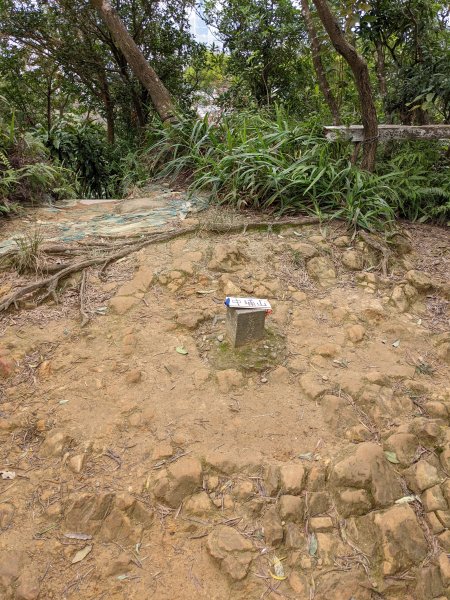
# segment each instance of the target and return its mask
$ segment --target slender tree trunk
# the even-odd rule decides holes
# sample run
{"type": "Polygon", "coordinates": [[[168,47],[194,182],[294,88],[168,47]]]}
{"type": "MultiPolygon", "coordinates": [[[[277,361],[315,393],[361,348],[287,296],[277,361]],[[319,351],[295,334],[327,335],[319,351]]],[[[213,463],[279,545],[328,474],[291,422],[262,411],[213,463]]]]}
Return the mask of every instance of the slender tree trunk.
{"type": "Polygon", "coordinates": [[[115,126],[114,109],[113,104],[110,93],[107,77],[105,71],[101,70],[98,75],[100,91],[100,96],[104,106],[105,114],[107,125],[107,140],[110,145],[114,145],[115,141],[115,126]]]}
{"type": "Polygon", "coordinates": [[[124,55],[131,69],[148,91],[154,106],[162,121],[175,120],[175,110],[173,101],[168,91],[159,78],[154,70],[149,64],[143,54],[126,29],[121,19],[111,5],[108,0],[91,0],[91,3],[98,12],[108,28],[114,40],[124,55]]]}
{"type": "Polygon", "coordinates": [[[49,135],[52,125],[52,78],[50,75],[47,79],[46,105],[47,127],[47,131],[49,135]]]}
{"type": "Polygon", "coordinates": [[[339,109],[337,101],[329,85],[321,57],[321,47],[317,36],[317,32],[312,18],[309,6],[309,0],[301,0],[302,8],[302,12],[304,17],[311,46],[313,65],[317,76],[319,87],[330,110],[333,120],[333,125],[340,125],[341,122],[339,109]]]}
{"type": "Polygon", "coordinates": [[[379,87],[380,94],[384,102],[387,94],[386,75],[385,60],[384,49],[382,44],[380,40],[377,40],[376,45],[376,71],[379,87]]]}
{"type": "Polygon", "coordinates": [[[363,155],[361,167],[370,171],[374,169],[376,157],[376,151],[378,140],[378,120],[371,87],[368,67],[366,61],[348,41],[345,37],[341,29],[337,20],[330,9],[327,0],[313,0],[320,18],[325,28],[336,51],[340,53],[349,65],[353,73],[359,96],[361,108],[361,113],[365,139],[363,143],[363,155]]]}

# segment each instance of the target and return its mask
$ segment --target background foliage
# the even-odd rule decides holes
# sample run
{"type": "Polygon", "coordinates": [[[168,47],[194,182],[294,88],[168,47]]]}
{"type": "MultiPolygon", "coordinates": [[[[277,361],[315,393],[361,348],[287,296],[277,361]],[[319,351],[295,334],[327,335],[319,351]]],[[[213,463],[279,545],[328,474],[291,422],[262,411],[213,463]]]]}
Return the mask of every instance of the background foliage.
{"type": "MultiPolygon", "coordinates": [[[[0,82],[1,106],[0,135],[0,213],[9,213],[25,202],[48,200],[71,194],[86,197],[114,197],[126,195],[128,188],[156,174],[188,177],[193,189],[209,190],[217,201],[263,209],[338,214],[363,227],[377,227],[399,215],[410,219],[449,218],[449,143],[391,143],[380,146],[377,172],[371,176],[350,165],[348,146],[323,142],[321,127],[332,119],[318,85],[311,54],[311,43],[299,3],[288,0],[206,0],[195,7],[195,0],[175,0],[169,3],[156,0],[117,0],[114,5],[126,27],[177,102],[183,117],[173,130],[160,125],[155,117],[147,92],[133,74],[119,48],[87,0],[4,0],[0,7],[0,82]],[[194,9],[214,28],[217,44],[209,48],[195,40],[188,23],[194,9]],[[212,114],[206,119],[196,117],[197,107],[212,114]]],[[[450,8],[441,0],[329,0],[347,36],[368,61],[380,122],[409,124],[450,123],[450,8]]],[[[348,67],[335,52],[312,9],[324,70],[344,123],[359,122],[358,100],[348,67]]]]}

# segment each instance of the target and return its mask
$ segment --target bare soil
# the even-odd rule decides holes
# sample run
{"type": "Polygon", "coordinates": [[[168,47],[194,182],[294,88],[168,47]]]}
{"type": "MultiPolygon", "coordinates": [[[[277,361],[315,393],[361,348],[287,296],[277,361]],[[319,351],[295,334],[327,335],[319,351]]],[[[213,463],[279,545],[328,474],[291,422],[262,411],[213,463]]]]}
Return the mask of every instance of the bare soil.
{"type": "MultiPolygon", "coordinates": [[[[111,266],[102,280],[95,268],[87,272],[85,306],[91,321],[81,328],[77,275],[66,283],[59,302],[33,307],[32,300],[0,316],[0,471],[13,479],[0,479],[0,597],[8,599],[251,599],[450,598],[448,464],[450,460],[449,316],[448,311],[449,233],[437,227],[403,225],[407,249],[394,247],[387,278],[380,273],[378,253],[356,237],[353,241],[340,224],[214,236],[201,234],[149,247],[111,266]],[[266,320],[267,338],[237,352],[228,345],[225,330],[225,294],[269,298],[274,312],[266,320]],[[414,469],[421,460],[434,470],[430,485],[421,483],[414,469]],[[344,462],[360,448],[362,455],[344,475],[344,462]],[[240,535],[231,543],[224,539],[231,528],[240,535]],[[413,446],[411,459],[403,457],[404,444],[413,446]],[[364,492],[359,499],[345,495],[345,490],[364,492]],[[380,498],[382,488],[391,488],[393,497],[380,498]],[[84,549],[87,556],[74,563],[78,551],[84,549]],[[295,466],[289,483],[287,466],[295,466]]],[[[5,272],[3,295],[25,278],[5,272]]],[[[199,216],[204,221],[218,217],[215,212],[199,216]]]]}

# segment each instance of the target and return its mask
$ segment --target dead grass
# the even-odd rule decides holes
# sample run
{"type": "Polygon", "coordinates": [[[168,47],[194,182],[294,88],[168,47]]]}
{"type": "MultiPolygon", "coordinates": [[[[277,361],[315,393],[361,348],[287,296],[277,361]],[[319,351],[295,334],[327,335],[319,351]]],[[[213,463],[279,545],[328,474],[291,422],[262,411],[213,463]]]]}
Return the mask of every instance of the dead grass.
{"type": "Polygon", "coordinates": [[[26,233],[21,237],[15,238],[14,241],[17,247],[17,251],[11,256],[11,266],[20,274],[30,273],[36,275],[42,275],[45,263],[45,255],[42,250],[42,246],[44,242],[44,238],[42,233],[38,227],[26,233]]]}

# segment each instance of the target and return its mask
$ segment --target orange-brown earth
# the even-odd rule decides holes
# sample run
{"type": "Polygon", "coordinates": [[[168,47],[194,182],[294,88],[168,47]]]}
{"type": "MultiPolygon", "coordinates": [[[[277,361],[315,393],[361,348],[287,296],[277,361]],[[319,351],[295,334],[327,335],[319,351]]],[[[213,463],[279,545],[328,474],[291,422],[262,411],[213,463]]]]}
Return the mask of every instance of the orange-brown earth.
{"type": "Polygon", "coordinates": [[[450,416],[448,294],[449,234],[440,228],[404,226],[408,235],[395,245],[386,276],[379,268],[380,256],[362,240],[348,237],[341,225],[312,226],[220,236],[201,234],[146,248],[111,267],[103,280],[93,268],[87,275],[86,306],[92,320],[80,327],[76,276],[67,284],[59,305],[50,303],[34,308],[31,301],[2,315],[0,346],[0,597],[7,599],[247,599],[272,598],[340,600],[398,599],[425,600],[450,598],[450,416]],[[224,295],[247,295],[268,298],[273,305],[265,340],[235,352],[225,337],[224,295]]]}

